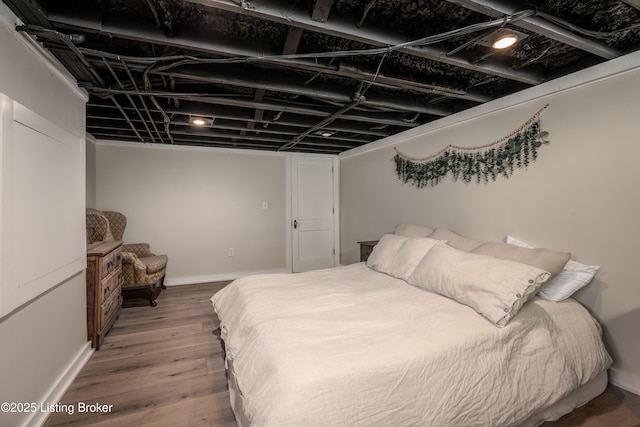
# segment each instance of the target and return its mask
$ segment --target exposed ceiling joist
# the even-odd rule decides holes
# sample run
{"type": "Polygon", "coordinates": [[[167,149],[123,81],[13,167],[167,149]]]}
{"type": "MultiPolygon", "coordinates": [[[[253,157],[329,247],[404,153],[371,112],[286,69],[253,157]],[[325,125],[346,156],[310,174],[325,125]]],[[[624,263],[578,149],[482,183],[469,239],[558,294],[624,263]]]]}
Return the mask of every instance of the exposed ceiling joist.
{"type": "MultiPolygon", "coordinates": [[[[255,0],[251,2],[250,7],[243,7],[229,0],[185,0],[185,1],[244,15],[252,16],[257,18],[294,26],[307,30],[381,47],[397,46],[410,41],[407,37],[385,29],[359,28],[353,20],[347,20],[343,18],[333,18],[325,23],[319,23],[310,18],[307,12],[300,6],[292,5],[281,0],[255,0]]],[[[485,73],[533,85],[539,84],[543,81],[542,77],[529,72],[516,70],[496,63],[489,63],[476,64],[464,58],[455,56],[448,56],[445,52],[429,46],[409,47],[401,50],[411,55],[440,62],[466,69],[485,73]]]]}
{"type": "Polygon", "coordinates": [[[640,0],[623,0],[623,2],[639,10],[640,10],[640,0]]]}
{"type": "Polygon", "coordinates": [[[333,7],[334,0],[315,0],[314,7],[311,16],[312,19],[319,22],[327,22],[328,18],[332,5],[333,7]]]}
{"type": "MultiPolygon", "coordinates": [[[[303,95],[315,99],[325,99],[331,102],[347,103],[352,101],[356,94],[354,90],[349,91],[336,85],[305,83],[294,76],[283,74],[272,76],[259,75],[254,71],[245,71],[234,66],[229,67],[217,65],[214,73],[203,66],[185,66],[177,68],[169,72],[161,72],[157,74],[168,76],[211,83],[228,84],[234,86],[254,88],[297,95],[303,95]]],[[[452,112],[441,107],[423,105],[414,98],[408,97],[381,97],[369,92],[361,103],[364,106],[381,107],[404,111],[414,111],[437,116],[447,116],[452,112]]]]}
{"type": "Polygon", "coordinates": [[[640,0],[531,0],[525,3],[508,0],[311,0],[292,2],[272,0],[1,0],[25,23],[15,28],[32,36],[57,58],[89,93],[86,130],[96,137],[121,141],[334,154],[384,138],[544,82],[640,49],[640,0]],[[517,33],[519,42],[505,50],[492,48],[497,38],[507,32],[517,33]],[[204,124],[196,128],[196,118],[204,124]]]}
{"type": "MultiPolygon", "coordinates": [[[[238,40],[220,35],[207,35],[185,29],[178,35],[170,37],[160,30],[149,26],[142,22],[132,22],[124,17],[116,21],[105,22],[98,17],[91,18],[80,11],[66,9],[50,11],[49,16],[52,21],[70,28],[107,34],[126,39],[192,50],[225,57],[248,58],[262,58],[272,56],[267,46],[261,46],[255,43],[243,43],[238,40]]],[[[278,66],[323,73],[339,77],[348,77],[356,80],[371,82],[375,85],[386,85],[390,87],[398,87],[428,94],[434,94],[477,102],[486,102],[490,100],[487,96],[471,91],[465,91],[424,84],[417,82],[362,70],[343,61],[337,66],[328,66],[316,61],[299,59],[273,60],[266,59],[262,61],[278,66]]],[[[283,55],[294,53],[293,42],[299,43],[303,28],[293,28],[283,50],[283,55]]]]}
{"type": "MultiPolygon", "coordinates": [[[[582,50],[586,51],[606,59],[612,59],[619,56],[620,52],[596,40],[572,32],[544,19],[537,16],[533,16],[513,22],[513,25],[561,42],[582,50]]],[[[513,7],[498,0],[446,0],[452,3],[486,15],[495,18],[499,18],[511,15],[519,11],[513,7]]]]}
{"type": "MultiPolygon", "coordinates": [[[[179,108],[169,106],[163,109],[169,115],[189,117],[194,115],[242,122],[251,120],[251,114],[248,109],[240,111],[229,112],[230,108],[208,104],[204,105],[194,103],[186,102],[182,102],[179,108]]],[[[301,128],[305,129],[314,125],[318,121],[305,115],[294,116],[290,119],[288,116],[272,119],[277,116],[272,114],[267,118],[263,118],[261,122],[256,122],[259,126],[266,127],[264,126],[280,125],[298,129],[292,134],[298,134],[301,128]]],[[[344,123],[339,121],[326,128],[338,132],[368,135],[375,139],[385,137],[391,134],[382,130],[376,130],[364,124],[352,123],[344,123]]],[[[120,117],[108,117],[112,114],[99,110],[112,110],[116,108],[111,105],[91,102],[88,105],[88,118],[96,120],[124,120],[120,117]]]]}
{"type": "MultiPolygon", "coordinates": [[[[100,93],[110,95],[120,94],[121,95],[139,95],[172,98],[208,104],[224,105],[242,107],[255,109],[256,108],[280,112],[288,112],[323,117],[330,116],[334,112],[325,107],[311,106],[286,102],[264,100],[260,102],[256,102],[251,99],[244,99],[236,97],[227,97],[198,93],[152,91],[154,92],[138,92],[130,90],[123,90],[84,86],[84,88],[94,93],[100,93]]],[[[417,126],[417,124],[400,119],[398,115],[387,113],[378,113],[354,111],[343,117],[350,120],[366,122],[374,120],[378,123],[408,127],[408,128],[417,126]]]]}
{"type": "MultiPolygon", "coordinates": [[[[289,31],[283,47],[283,55],[288,55],[296,52],[302,35],[302,29],[292,28],[289,31]]],[[[256,108],[253,121],[248,121],[246,125],[248,129],[254,129],[255,125],[255,121],[261,121],[264,114],[264,110],[256,108]]],[[[257,88],[254,95],[254,101],[261,102],[265,95],[267,89],[261,88],[257,88]]],[[[244,134],[243,130],[240,134],[244,134]]]]}
{"type": "MultiPolygon", "coordinates": [[[[232,115],[225,115],[224,109],[211,108],[210,110],[199,105],[193,108],[189,107],[188,103],[183,103],[179,109],[171,108],[166,109],[167,113],[175,115],[188,115],[199,114],[207,116],[232,120],[239,120],[237,114],[232,115]]],[[[373,129],[371,127],[350,123],[348,124],[339,122],[335,122],[326,129],[342,132],[356,134],[370,135],[372,137],[377,138],[389,136],[389,133],[373,129]]],[[[262,126],[281,125],[298,129],[294,134],[298,134],[300,128],[308,128],[314,125],[317,121],[304,116],[300,116],[293,119],[289,119],[285,117],[276,120],[270,119],[263,119],[255,122],[261,124],[262,126]]],[[[395,121],[393,125],[399,125],[395,121]]]]}

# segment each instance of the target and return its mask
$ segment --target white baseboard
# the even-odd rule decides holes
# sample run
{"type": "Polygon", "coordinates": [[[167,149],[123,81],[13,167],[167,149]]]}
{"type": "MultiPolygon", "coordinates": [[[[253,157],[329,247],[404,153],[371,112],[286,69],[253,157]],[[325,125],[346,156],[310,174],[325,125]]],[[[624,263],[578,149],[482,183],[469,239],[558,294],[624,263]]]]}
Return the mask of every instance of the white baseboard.
{"type": "MultiPolygon", "coordinates": [[[[71,385],[77,376],[88,361],[94,351],[93,350],[90,342],[87,342],[70,362],[62,373],[41,399],[40,402],[47,402],[53,404],[60,402],[64,394],[71,385]]],[[[28,427],[35,426],[39,427],[43,425],[47,419],[50,413],[46,412],[37,411],[31,413],[31,416],[23,423],[23,427],[28,427]]]]}
{"type": "Polygon", "coordinates": [[[614,368],[609,368],[609,382],[614,385],[625,390],[640,396],[640,377],[614,368]]]}
{"type": "Polygon", "coordinates": [[[251,275],[260,274],[291,273],[285,269],[275,269],[273,270],[252,271],[224,273],[212,275],[192,276],[174,277],[166,278],[164,284],[167,286],[173,286],[197,284],[202,283],[232,280],[251,275]]]}

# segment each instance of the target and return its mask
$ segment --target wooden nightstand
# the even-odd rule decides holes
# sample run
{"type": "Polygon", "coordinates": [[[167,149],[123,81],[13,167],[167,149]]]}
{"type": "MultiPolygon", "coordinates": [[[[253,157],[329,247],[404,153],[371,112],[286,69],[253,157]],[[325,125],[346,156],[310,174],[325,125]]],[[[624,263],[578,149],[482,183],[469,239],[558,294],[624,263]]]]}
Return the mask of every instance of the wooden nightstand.
{"type": "Polygon", "coordinates": [[[374,240],[372,241],[361,241],[357,243],[360,245],[360,261],[362,262],[366,262],[372,251],[374,247],[378,242],[378,240],[374,240]]]}

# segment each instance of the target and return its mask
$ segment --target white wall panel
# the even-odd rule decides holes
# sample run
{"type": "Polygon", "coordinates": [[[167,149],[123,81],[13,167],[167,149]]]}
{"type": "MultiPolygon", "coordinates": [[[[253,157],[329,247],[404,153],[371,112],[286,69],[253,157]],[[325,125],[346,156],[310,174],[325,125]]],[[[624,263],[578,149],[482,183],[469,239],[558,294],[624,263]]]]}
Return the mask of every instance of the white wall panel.
{"type": "MultiPolygon", "coordinates": [[[[86,320],[85,273],[81,272],[65,279],[48,281],[45,285],[53,288],[28,302],[0,320],[0,340],[2,347],[0,354],[0,402],[55,402],[79,368],[91,348],[87,346],[86,320]]],[[[0,90],[4,94],[77,138],[83,139],[85,134],[85,108],[86,94],[74,87],[71,78],[44,59],[40,48],[13,29],[17,21],[4,4],[0,3],[0,90]]],[[[78,164],[72,164],[73,170],[82,170],[80,181],[66,188],[56,188],[55,193],[63,193],[60,200],[68,201],[76,207],[75,215],[78,231],[84,235],[83,208],[85,203],[84,154],[78,164]]],[[[46,413],[0,413],[0,426],[40,425],[46,413]]],[[[47,247],[68,243],[54,241],[49,237],[37,236],[35,232],[27,227],[16,238],[32,242],[39,241],[47,247]]],[[[53,173],[56,169],[55,159],[50,159],[46,170],[53,173]]],[[[48,218],[46,209],[37,219],[45,223],[48,218]]],[[[37,197],[50,197],[37,188],[37,197]]],[[[38,257],[33,256],[32,265],[38,263],[38,257]]],[[[75,236],[69,236],[69,242],[74,242],[75,236]]],[[[22,188],[19,192],[33,191],[22,188]]]]}
{"type": "Polygon", "coordinates": [[[0,235],[2,239],[0,254],[0,318],[70,277],[84,270],[86,266],[86,252],[85,233],[82,226],[84,198],[78,196],[84,189],[84,141],[0,93],[0,101],[2,118],[0,124],[1,175],[0,198],[0,235]]]}

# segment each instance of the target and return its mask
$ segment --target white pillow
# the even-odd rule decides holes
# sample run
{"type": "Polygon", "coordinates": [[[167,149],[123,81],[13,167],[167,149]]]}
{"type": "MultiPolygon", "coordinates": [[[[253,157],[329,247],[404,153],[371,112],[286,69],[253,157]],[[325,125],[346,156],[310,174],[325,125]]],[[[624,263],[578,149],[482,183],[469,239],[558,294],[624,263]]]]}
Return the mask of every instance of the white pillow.
{"type": "Polygon", "coordinates": [[[482,242],[477,240],[466,237],[447,229],[436,229],[429,237],[439,240],[446,240],[448,245],[454,248],[470,252],[482,244],[482,242]]]}
{"type": "Polygon", "coordinates": [[[505,326],[517,313],[520,309],[549,277],[550,273],[537,267],[512,261],[499,259],[491,256],[470,253],[441,244],[433,247],[422,260],[409,279],[408,283],[421,288],[450,298],[473,309],[499,327],[505,326]]]}
{"type": "MultiPolygon", "coordinates": [[[[575,261],[569,260],[562,271],[546,283],[539,291],[539,296],[547,300],[558,302],[568,298],[574,293],[589,284],[600,267],[593,265],[586,265],[575,261]]],[[[532,246],[508,234],[505,238],[505,242],[511,244],[522,247],[532,248],[532,246]]]]}
{"type": "Polygon", "coordinates": [[[443,243],[445,241],[436,240],[426,237],[408,238],[398,249],[389,266],[387,271],[382,271],[392,276],[407,281],[417,266],[424,257],[435,245],[443,243]]]}
{"type": "Polygon", "coordinates": [[[400,247],[409,238],[403,236],[392,234],[385,234],[380,239],[373,249],[367,260],[367,266],[374,270],[383,272],[389,270],[394,257],[400,247]]]}
{"type": "Polygon", "coordinates": [[[413,272],[418,264],[430,249],[435,245],[444,242],[424,237],[422,238],[409,238],[392,234],[385,234],[380,240],[373,250],[367,261],[367,265],[374,270],[406,281],[413,272]]]}
{"type": "Polygon", "coordinates": [[[408,237],[428,237],[434,230],[431,228],[418,225],[414,224],[397,224],[394,230],[394,234],[403,236],[408,237]]]}

